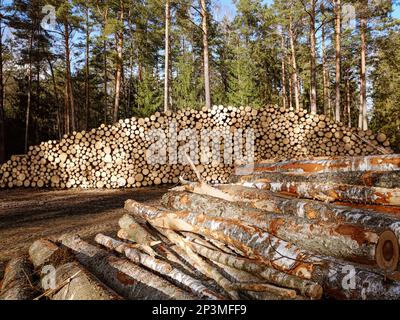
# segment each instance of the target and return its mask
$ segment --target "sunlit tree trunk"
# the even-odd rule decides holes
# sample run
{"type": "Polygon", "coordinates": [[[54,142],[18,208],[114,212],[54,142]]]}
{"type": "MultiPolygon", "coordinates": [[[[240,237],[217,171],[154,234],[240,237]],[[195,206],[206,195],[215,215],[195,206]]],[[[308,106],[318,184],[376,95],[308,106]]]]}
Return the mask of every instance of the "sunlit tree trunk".
{"type": "Polygon", "coordinates": [[[360,16],[360,25],[361,47],[361,55],[360,78],[360,95],[359,118],[359,122],[358,127],[363,130],[368,130],[367,108],[366,93],[366,38],[367,20],[364,16],[360,16]]]}
{"type": "Polygon", "coordinates": [[[341,0],[336,0],[335,9],[335,42],[336,64],[335,90],[335,120],[340,122],[341,118],[340,110],[341,100],[340,83],[341,85],[341,0]]]}
{"type": "Polygon", "coordinates": [[[115,88],[115,96],[113,116],[113,122],[117,122],[118,120],[120,101],[121,82],[122,78],[122,68],[123,62],[122,64],[123,56],[123,32],[122,27],[123,29],[124,9],[124,5],[122,1],[120,3],[120,13],[119,18],[121,25],[121,29],[116,34],[116,40],[117,60],[116,65],[115,88]]]}
{"type": "Polygon", "coordinates": [[[207,16],[206,5],[206,1],[204,0],[200,0],[201,8],[202,21],[203,41],[203,48],[204,70],[204,75],[205,97],[205,107],[208,109],[212,108],[211,107],[211,103],[210,84],[209,61],[209,56],[208,35],[207,16]]]}
{"type": "Polygon", "coordinates": [[[168,111],[170,109],[169,92],[170,94],[169,85],[169,80],[170,72],[169,74],[170,69],[169,65],[170,59],[170,46],[169,42],[170,38],[169,32],[170,24],[170,1],[166,0],[165,9],[165,57],[164,78],[164,112],[168,111]]]}
{"type": "Polygon", "coordinates": [[[295,43],[293,26],[292,15],[290,15],[289,20],[289,34],[291,51],[292,73],[293,81],[292,85],[293,85],[294,92],[295,106],[296,110],[300,110],[299,91],[298,74],[296,56],[295,47],[295,43]]]}

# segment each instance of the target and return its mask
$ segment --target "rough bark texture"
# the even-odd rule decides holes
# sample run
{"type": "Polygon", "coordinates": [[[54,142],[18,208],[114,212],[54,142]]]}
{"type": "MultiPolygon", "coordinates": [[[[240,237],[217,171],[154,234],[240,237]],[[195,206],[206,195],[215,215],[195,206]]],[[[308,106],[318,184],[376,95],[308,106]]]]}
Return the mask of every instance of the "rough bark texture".
{"type": "Polygon", "coordinates": [[[375,248],[379,239],[379,235],[373,232],[352,225],[329,223],[315,222],[311,223],[305,219],[293,216],[283,216],[279,214],[275,214],[253,208],[245,203],[234,203],[224,200],[202,195],[180,192],[169,192],[163,196],[163,204],[168,208],[179,210],[186,210],[200,214],[203,213],[209,216],[236,219],[240,220],[252,225],[255,225],[282,239],[295,244],[302,248],[321,254],[335,257],[347,260],[369,264],[375,264],[375,248]]]}
{"type": "Polygon", "coordinates": [[[127,244],[101,234],[98,234],[95,238],[96,242],[112,250],[114,250],[125,255],[129,259],[135,263],[140,264],[160,274],[168,277],[175,281],[175,282],[185,286],[190,289],[192,293],[202,298],[216,300],[225,298],[219,294],[214,292],[209,288],[205,287],[202,282],[186,274],[177,268],[173,267],[169,262],[154,258],[132,247],[127,244]]]}
{"type": "Polygon", "coordinates": [[[158,276],[140,267],[125,259],[118,258],[110,254],[106,251],[98,248],[83,241],[78,237],[65,236],[60,239],[62,244],[73,250],[78,260],[99,278],[111,288],[124,297],[129,299],[156,300],[176,299],[179,300],[194,299],[192,295],[184,291],[158,276]]]}
{"type": "Polygon", "coordinates": [[[239,248],[250,258],[262,261],[277,269],[302,278],[314,280],[323,286],[324,291],[337,298],[358,299],[397,299],[400,295],[400,283],[385,279],[385,277],[354,265],[347,265],[342,262],[325,257],[313,255],[271,235],[254,226],[246,225],[238,221],[219,218],[213,218],[203,215],[198,215],[185,211],[176,212],[164,211],[145,206],[133,201],[127,200],[125,208],[136,215],[144,217],[152,224],[160,228],[167,228],[179,231],[181,230],[194,232],[223,241],[239,248]],[[348,279],[348,268],[351,268],[353,282],[349,286],[343,285],[348,279]]]}
{"type": "Polygon", "coordinates": [[[269,172],[267,171],[250,175],[238,176],[235,175],[231,177],[229,182],[242,184],[250,182],[253,183],[262,183],[269,182],[267,183],[280,182],[304,182],[311,181],[315,183],[323,183],[327,181],[331,183],[364,186],[371,186],[385,188],[400,188],[400,170],[395,170],[393,171],[353,171],[333,172],[311,173],[269,172]]]}
{"type": "Polygon", "coordinates": [[[209,57],[208,34],[208,24],[207,17],[206,0],[200,0],[201,10],[202,22],[203,44],[203,61],[204,75],[205,97],[205,107],[209,110],[211,107],[211,99],[210,82],[209,61],[209,57]]]}
{"type": "Polygon", "coordinates": [[[340,89],[341,79],[341,0],[335,0],[335,55],[336,63],[335,67],[336,71],[335,80],[335,120],[340,123],[341,119],[341,93],[340,89]]]}
{"type": "Polygon", "coordinates": [[[300,160],[289,160],[280,162],[262,161],[257,163],[250,167],[249,166],[245,166],[237,168],[235,174],[238,175],[247,175],[253,173],[258,173],[275,171],[299,173],[314,173],[331,172],[354,171],[391,171],[400,169],[400,157],[397,153],[390,155],[375,155],[360,157],[342,157],[320,158],[300,160]]]}
{"type": "Polygon", "coordinates": [[[40,239],[33,243],[29,250],[30,257],[41,276],[41,284],[43,290],[48,290],[47,296],[53,300],[117,300],[121,298],[118,295],[103,284],[89,272],[80,264],[76,260],[69,250],[60,247],[51,241],[44,239],[40,239]],[[54,288],[47,287],[50,283],[51,273],[47,274],[45,269],[41,268],[45,266],[54,266],[55,274],[54,288]]]}
{"type": "Polygon", "coordinates": [[[3,279],[1,283],[0,294],[0,300],[29,300],[34,298],[37,293],[32,284],[33,267],[26,256],[20,256],[10,260],[7,265],[5,271],[3,279]]]}
{"type": "Polygon", "coordinates": [[[302,182],[252,182],[243,184],[246,186],[253,187],[265,190],[269,190],[273,192],[282,192],[303,198],[314,199],[327,202],[334,202],[338,201],[355,203],[396,206],[400,206],[400,189],[379,188],[373,187],[352,185],[324,183],[302,182]]]}

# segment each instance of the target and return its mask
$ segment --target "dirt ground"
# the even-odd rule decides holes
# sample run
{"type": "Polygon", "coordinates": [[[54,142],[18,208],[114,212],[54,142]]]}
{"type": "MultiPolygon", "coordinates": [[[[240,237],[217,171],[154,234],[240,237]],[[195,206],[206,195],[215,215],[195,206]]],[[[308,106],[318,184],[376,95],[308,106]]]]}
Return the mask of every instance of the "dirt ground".
{"type": "Polygon", "coordinates": [[[168,187],[149,187],[136,189],[118,190],[64,190],[60,191],[25,189],[0,190],[0,280],[6,262],[12,257],[21,253],[25,253],[34,240],[44,237],[56,237],[65,233],[73,233],[78,234],[84,238],[91,238],[97,233],[101,232],[108,233],[118,231],[118,221],[124,212],[123,208],[125,200],[132,199],[149,204],[158,204],[162,196],[166,191],[168,187]]]}

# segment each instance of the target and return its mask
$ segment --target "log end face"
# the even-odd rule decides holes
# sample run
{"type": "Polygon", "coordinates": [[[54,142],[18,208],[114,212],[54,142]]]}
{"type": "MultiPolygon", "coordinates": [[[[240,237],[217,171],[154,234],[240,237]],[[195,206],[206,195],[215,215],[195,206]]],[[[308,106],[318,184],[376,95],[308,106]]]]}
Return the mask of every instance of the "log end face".
{"type": "Polygon", "coordinates": [[[388,271],[392,271],[396,270],[398,265],[399,259],[399,242],[396,236],[393,231],[389,230],[385,230],[380,236],[376,247],[376,251],[375,256],[377,265],[381,268],[388,271]]]}

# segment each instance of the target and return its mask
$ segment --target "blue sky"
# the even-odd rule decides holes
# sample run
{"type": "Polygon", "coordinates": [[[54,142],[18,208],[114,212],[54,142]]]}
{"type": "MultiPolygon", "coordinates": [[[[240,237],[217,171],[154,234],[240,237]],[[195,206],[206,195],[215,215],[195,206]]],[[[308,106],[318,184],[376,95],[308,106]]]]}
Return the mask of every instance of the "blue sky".
{"type": "MultiPolygon", "coordinates": [[[[221,9],[227,9],[232,12],[233,15],[235,8],[233,4],[233,0],[215,0],[218,4],[218,1],[221,5],[221,9]]],[[[396,0],[394,1],[395,5],[395,10],[393,14],[394,17],[399,18],[400,18],[400,1],[396,0]]],[[[270,3],[273,1],[271,0],[266,0],[263,2],[270,3]]]]}

